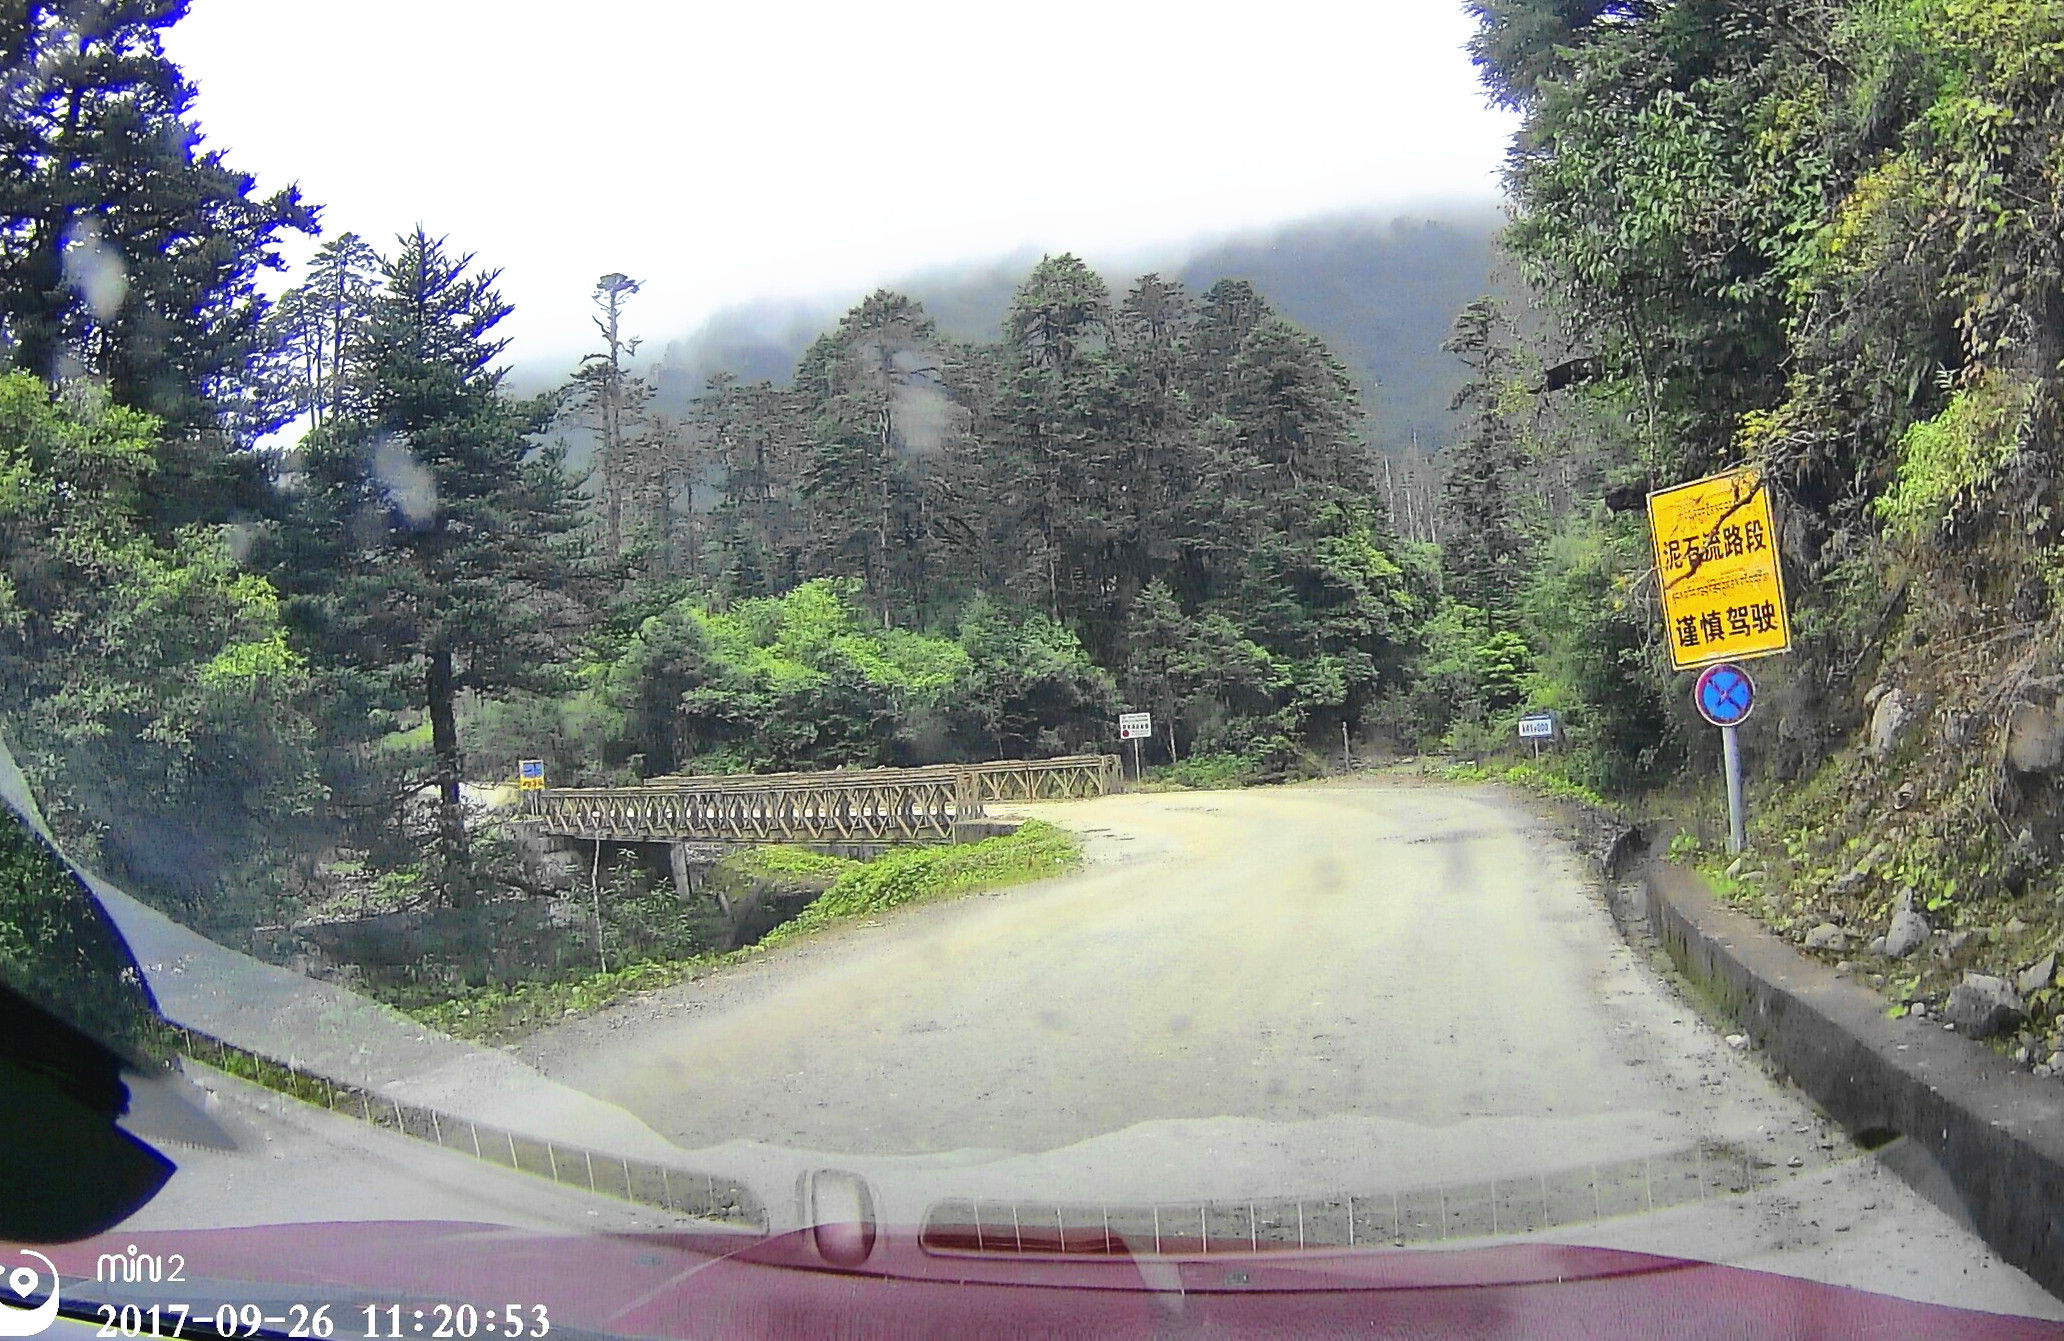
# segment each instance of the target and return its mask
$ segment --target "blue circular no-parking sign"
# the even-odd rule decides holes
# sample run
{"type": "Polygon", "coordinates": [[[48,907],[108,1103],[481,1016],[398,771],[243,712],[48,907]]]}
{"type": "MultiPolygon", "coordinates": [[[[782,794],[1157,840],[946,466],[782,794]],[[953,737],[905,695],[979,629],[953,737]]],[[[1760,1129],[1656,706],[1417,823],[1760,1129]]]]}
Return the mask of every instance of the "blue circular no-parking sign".
{"type": "Polygon", "coordinates": [[[1699,677],[1695,687],[1694,700],[1701,715],[1712,725],[1723,727],[1738,725],[1750,714],[1754,699],[1754,686],[1745,670],[1733,664],[1721,663],[1707,668],[1699,677]]]}

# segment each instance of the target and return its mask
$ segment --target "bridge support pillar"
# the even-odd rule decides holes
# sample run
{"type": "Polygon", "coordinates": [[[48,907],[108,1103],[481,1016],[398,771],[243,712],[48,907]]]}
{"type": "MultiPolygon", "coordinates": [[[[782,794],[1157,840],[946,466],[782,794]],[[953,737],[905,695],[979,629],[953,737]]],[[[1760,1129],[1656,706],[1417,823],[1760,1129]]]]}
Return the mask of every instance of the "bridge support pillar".
{"type": "Polygon", "coordinates": [[[684,901],[690,898],[694,891],[685,845],[678,842],[667,843],[669,867],[677,896],[684,901]]]}

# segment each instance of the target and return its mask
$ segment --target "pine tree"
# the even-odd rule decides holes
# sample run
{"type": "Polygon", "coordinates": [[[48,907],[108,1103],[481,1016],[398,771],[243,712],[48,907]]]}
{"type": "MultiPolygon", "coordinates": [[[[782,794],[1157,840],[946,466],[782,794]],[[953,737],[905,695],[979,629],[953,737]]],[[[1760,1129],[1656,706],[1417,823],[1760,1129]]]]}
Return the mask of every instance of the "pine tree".
{"type": "Polygon", "coordinates": [[[1469,369],[1469,380],[1456,394],[1452,408],[1464,415],[1463,436],[1448,448],[1442,500],[1446,586],[1453,599],[1486,612],[1498,627],[1509,627],[1515,615],[1518,591],[1525,578],[1531,541],[1520,510],[1526,462],[1524,444],[1509,419],[1503,400],[1516,372],[1509,331],[1497,303],[1483,297],[1470,304],[1457,318],[1453,335],[1443,347],[1458,356],[1469,369]]]}
{"type": "Polygon", "coordinates": [[[250,375],[260,359],[265,301],[256,286],[260,271],[277,265],[279,238],[287,231],[314,232],[314,214],[293,188],[257,197],[252,177],[228,167],[221,152],[198,150],[201,136],[191,116],[194,89],[164,54],[161,35],[186,12],[186,0],[124,0],[90,5],[30,0],[0,7],[0,88],[6,89],[6,114],[0,117],[0,315],[0,362],[52,380],[79,373],[104,382],[117,404],[151,413],[166,429],[144,505],[160,527],[263,509],[265,486],[262,462],[235,449],[282,421],[282,408],[265,400],[266,382],[250,375]]]}
{"type": "Polygon", "coordinates": [[[602,350],[585,355],[569,389],[568,408],[594,438],[604,556],[613,567],[622,564],[627,513],[634,511],[641,492],[649,494],[652,488],[650,463],[633,460],[635,446],[643,441],[644,413],[652,393],[646,382],[627,373],[626,362],[641,342],[622,331],[623,305],[641,289],[639,282],[614,271],[597,279],[591,298],[598,313],[592,319],[605,344],[602,350]]]}
{"type": "Polygon", "coordinates": [[[439,874],[449,897],[470,897],[470,858],[459,793],[463,770],[455,714],[460,695],[563,690],[574,612],[580,501],[559,452],[532,445],[549,420],[549,404],[509,399],[493,364],[506,343],[491,334],[510,310],[493,287],[496,279],[418,228],[382,268],[382,287],[373,300],[361,410],[312,433],[304,446],[305,479],[279,568],[303,636],[327,659],[357,668],[395,704],[414,704],[429,720],[437,801],[439,874]]]}
{"type": "Polygon", "coordinates": [[[864,578],[886,626],[895,610],[914,611],[923,603],[922,574],[928,545],[921,518],[924,494],[914,457],[936,449],[936,420],[945,403],[936,327],[921,305],[903,295],[878,290],[845,316],[835,331],[815,342],[799,364],[795,389],[813,409],[813,425],[801,479],[809,504],[810,575],[845,574],[864,578]]]}

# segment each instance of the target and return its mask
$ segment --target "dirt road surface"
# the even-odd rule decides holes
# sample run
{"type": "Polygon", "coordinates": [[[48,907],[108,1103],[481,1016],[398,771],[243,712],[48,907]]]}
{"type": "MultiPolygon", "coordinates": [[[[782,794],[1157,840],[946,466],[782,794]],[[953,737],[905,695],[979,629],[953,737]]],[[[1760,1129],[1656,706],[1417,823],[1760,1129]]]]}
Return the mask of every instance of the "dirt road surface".
{"type": "Polygon", "coordinates": [[[1483,1237],[1512,1188],[1590,1168],[1635,1169],[1629,1215],[1604,1207],[1594,1224],[1554,1229],[1557,1240],[1642,1247],[1994,1310],[2064,1317],[2064,1308],[1841,1135],[1704,1018],[1617,931],[1601,886],[1561,837],[1523,803],[1490,790],[1373,780],[1236,792],[1129,795],[1027,810],[1083,834],[1092,861],[1076,876],[861,922],[531,1040],[520,1053],[555,1079],[622,1106],[682,1146],[861,1171],[886,1205],[914,1218],[945,1195],[1168,1205],[1356,1193],[1407,1207],[1418,1193],[1441,1188],[1439,1237],[1483,1237]],[[1736,1152],[1776,1178],[1748,1196],[1712,1196],[1703,1152],[1736,1152]],[[1657,1199],[1648,1163],[1700,1160],[1698,1195],[1657,1199]],[[1489,1224],[1462,1224],[1450,1204],[1488,1186],[1489,1224]]]}

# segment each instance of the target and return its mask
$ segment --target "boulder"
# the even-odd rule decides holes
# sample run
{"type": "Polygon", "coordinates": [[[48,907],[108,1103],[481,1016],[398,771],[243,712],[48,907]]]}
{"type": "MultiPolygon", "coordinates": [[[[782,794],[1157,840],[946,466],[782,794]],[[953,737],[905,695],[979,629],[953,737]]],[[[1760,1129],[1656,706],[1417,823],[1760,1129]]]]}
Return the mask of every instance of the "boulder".
{"type": "Polygon", "coordinates": [[[1864,696],[1863,705],[1866,712],[1874,710],[1876,706],[1891,690],[1891,686],[1880,683],[1872,687],[1864,696]]]}
{"type": "Polygon", "coordinates": [[[1869,729],[1868,747],[1871,757],[1882,760],[1888,758],[1900,748],[1912,734],[1919,721],[1918,705],[1912,696],[1896,688],[1889,690],[1878,700],[1872,713],[1869,729]]]}
{"type": "Polygon", "coordinates": [[[2010,984],[2001,978],[1975,973],[1966,973],[1963,981],[1951,991],[1943,1009],[1944,1018],[1962,1033],[1975,1038],[1985,1038],[2018,1026],[2027,1019],[2025,1003],[2010,984]]]}
{"type": "Polygon", "coordinates": [[[2024,996],[2050,986],[2055,974],[2057,956],[2053,951],[2022,971],[2017,977],[2016,987],[2024,996]]]}
{"type": "Polygon", "coordinates": [[[2050,773],[2064,764],[2064,704],[2020,703],[2011,710],[2007,719],[2006,756],[2009,767],[2022,774],[2050,773]]]}
{"type": "Polygon", "coordinates": [[[1804,943],[1807,949],[1826,950],[1840,950],[1845,947],[1847,938],[1843,930],[1830,922],[1823,922],[1807,933],[1804,943]]]}
{"type": "Polygon", "coordinates": [[[1913,892],[1910,888],[1902,893],[1884,940],[1883,953],[1894,958],[1903,958],[1926,942],[1931,930],[1925,919],[1913,908],[1913,892]]]}

